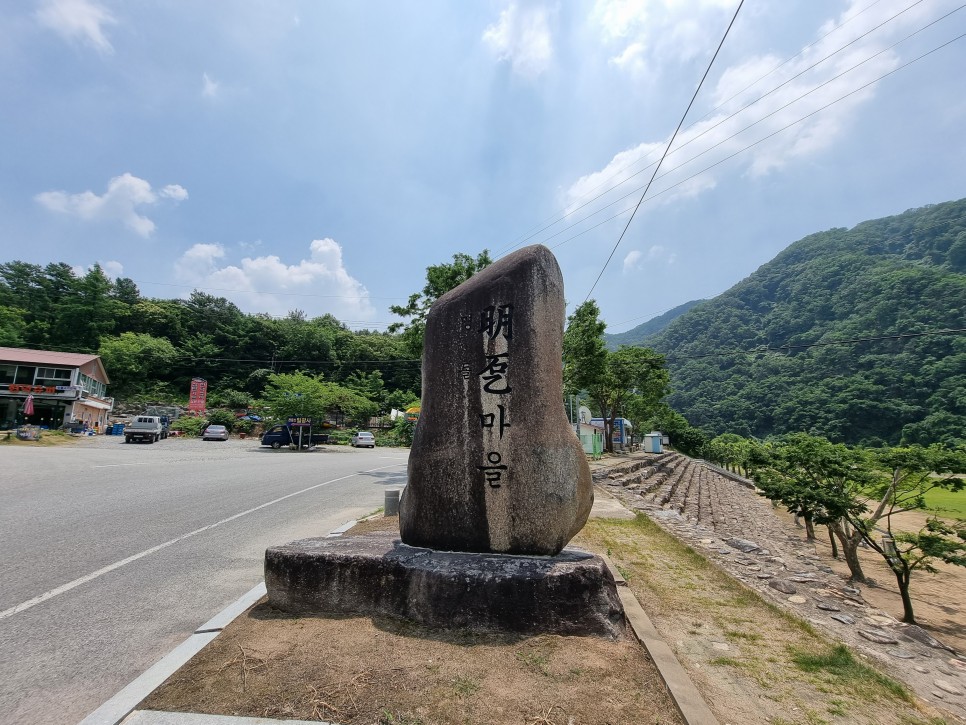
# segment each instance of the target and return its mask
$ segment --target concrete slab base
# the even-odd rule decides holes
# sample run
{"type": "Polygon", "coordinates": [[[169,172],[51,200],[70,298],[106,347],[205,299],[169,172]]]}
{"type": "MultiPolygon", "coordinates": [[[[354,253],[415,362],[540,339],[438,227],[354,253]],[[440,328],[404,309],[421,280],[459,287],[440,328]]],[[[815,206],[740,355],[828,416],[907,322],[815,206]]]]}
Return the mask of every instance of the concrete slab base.
{"type": "Polygon", "coordinates": [[[383,616],[413,621],[429,627],[524,634],[548,633],[616,637],[625,631],[624,611],[613,577],[600,557],[572,547],[553,557],[447,552],[407,546],[392,532],[378,532],[365,535],[301,540],[266,550],[265,579],[270,605],[291,613],[335,613],[383,616]]]}

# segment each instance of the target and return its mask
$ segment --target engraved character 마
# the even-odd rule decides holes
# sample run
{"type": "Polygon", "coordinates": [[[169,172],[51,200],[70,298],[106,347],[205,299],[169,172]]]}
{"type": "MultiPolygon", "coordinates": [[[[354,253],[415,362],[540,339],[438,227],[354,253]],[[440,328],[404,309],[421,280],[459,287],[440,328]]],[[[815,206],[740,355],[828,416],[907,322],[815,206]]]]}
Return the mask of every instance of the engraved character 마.
{"type": "MultiPolygon", "coordinates": [[[[499,416],[498,426],[500,438],[503,439],[504,430],[510,426],[510,422],[506,422],[505,411],[505,406],[498,404],[499,416]]],[[[497,420],[497,414],[493,413],[484,413],[479,414],[482,428],[493,428],[497,420]]]]}

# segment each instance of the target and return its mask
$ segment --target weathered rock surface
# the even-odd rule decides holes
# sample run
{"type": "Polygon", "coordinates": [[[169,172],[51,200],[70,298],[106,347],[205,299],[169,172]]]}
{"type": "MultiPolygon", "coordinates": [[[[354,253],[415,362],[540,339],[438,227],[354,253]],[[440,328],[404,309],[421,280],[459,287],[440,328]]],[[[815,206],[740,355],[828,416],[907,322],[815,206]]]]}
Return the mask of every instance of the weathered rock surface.
{"type": "Polygon", "coordinates": [[[409,459],[408,483],[400,503],[400,532],[403,543],[435,550],[556,555],[585,524],[593,502],[593,487],[587,459],[563,409],[561,357],[565,313],[562,274],[550,250],[538,244],[508,255],[435,301],[426,323],[421,413],[409,459]]]}
{"type": "Polygon", "coordinates": [[[625,630],[624,616],[613,577],[600,557],[572,547],[553,557],[435,551],[403,545],[391,531],[337,538],[306,539],[266,550],[265,577],[270,605],[291,613],[338,613],[401,618],[432,627],[539,634],[618,636],[625,630]]]}

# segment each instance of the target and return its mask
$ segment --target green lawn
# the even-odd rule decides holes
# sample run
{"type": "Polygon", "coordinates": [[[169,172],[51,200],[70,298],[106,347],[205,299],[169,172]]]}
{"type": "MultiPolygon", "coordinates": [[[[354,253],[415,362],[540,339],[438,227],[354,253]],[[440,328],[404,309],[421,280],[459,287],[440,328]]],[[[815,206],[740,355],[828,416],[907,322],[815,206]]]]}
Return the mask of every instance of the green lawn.
{"type": "Polygon", "coordinates": [[[935,489],[926,494],[926,510],[932,510],[939,509],[941,514],[947,516],[953,516],[961,518],[966,518],[966,489],[957,492],[953,492],[942,489],[935,489]]]}

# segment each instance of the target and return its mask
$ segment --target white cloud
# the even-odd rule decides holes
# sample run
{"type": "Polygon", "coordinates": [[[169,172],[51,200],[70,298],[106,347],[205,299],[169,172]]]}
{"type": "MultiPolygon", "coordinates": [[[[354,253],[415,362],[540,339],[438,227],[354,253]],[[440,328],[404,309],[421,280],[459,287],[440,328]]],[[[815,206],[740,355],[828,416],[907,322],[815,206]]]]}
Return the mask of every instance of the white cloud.
{"type": "Polygon", "coordinates": [[[153,193],[150,183],[129,173],[111,179],[106,192],[101,197],[90,191],[74,194],[61,191],[47,191],[36,195],[34,199],[48,210],[73,216],[86,221],[119,221],[143,237],[149,236],[156,228],[154,222],[137,212],[138,207],[155,205],[160,197],[179,202],[187,198],[187,191],[179,185],[169,185],[162,188],[158,194],[153,193]]]}
{"type": "Polygon", "coordinates": [[[553,46],[550,27],[550,9],[543,7],[534,7],[522,8],[514,3],[501,12],[498,22],[486,28],[482,38],[484,44],[501,60],[509,61],[514,72],[528,79],[533,79],[550,69],[553,57],[553,46]]]}
{"type": "Polygon", "coordinates": [[[108,260],[100,263],[103,270],[108,277],[115,280],[123,275],[124,268],[121,262],[114,260],[108,260]]]}
{"type": "Polygon", "coordinates": [[[283,315],[295,308],[305,310],[312,316],[331,313],[344,320],[357,321],[372,319],[375,311],[370,301],[368,290],[345,269],[341,245],[329,238],[311,241],[309,258],[294,264],[286,264],[276,255],[243,258],[239,264],[218,265],[226,255],[224,247],[218,244],[196,244],[184,253],[175,263],[176,276],[182,281],[231,299],[244,311],[283,315]]]}
{"type": "Polygon", "coordinates": [[[203,74],[203,81],[202,94],[204,97],[213,98],[218,94],[219,88],[219,83],[209,77],[206,71],[203,74]]]}
{"type": "MultiPolygon", "coordinates": [[[[106,261],[97,261],[102,270],[108,278],[115,280],[123,274],[123,264],[115,260],[110,260],[106,261]]],[[[71,269],[75,276],[82,277],[86,275],[93,267],[92,265],[86,267],[83,265],[74,265],[71,269]]]]}
{"type": "Polygon", "coordinates": [[[643,253],[637,250],[631,250],[625,257],[623,261],[623,273],[626,274],[643,269],[643,253]]]}
{"type": "Polygon", "coordinates": [[[676,254],[671,252],[661,245],[652,245],[648,250],[646,254],[638,250],[631,250],[625,257],[623,261],[623,274],[629,274],[634,272],[643,271],[649,267],[653,267],[658,264],[663,264],[668,266],[674,264],[676,260],[676,254]]]}
{"type": "Polygon", "coordinates": [[[104,32],[104,26],[116,24],[117,20],[105,7],[89,0],[47,0],[37,11],[35,16],[41,24],[53,30],[69,41],[79,41],[88,45],[105,54],[113,53],[113,47],[104,32]]]}
{"type": "MultiPolygon", "coordinates": [[[[866,37],[860,36],[902,10],[901,0],[883,0],[857,15],[863,0],[853,0],[831,27],[826,23],[815,35],[826,33],[834,26],[842,26],[779,68],[780,60],[772,56],[745,57],[723,71],[711,95],[716,107],[707,115],[683,127],[647,196],[656,203],[670,203],[714,189],[724,170],[737,168],[751,177],[761,177],[832,148],[847,132],[857,111],[875,95],[875,87],[861,88],[898,66],[900,59],[888,46],[922,25],[929,12],[915,7],[866,37]],[[856,43],[840,53],[834,52],[856,38],[856,43]],[[843,21],[854,16],[854,20],[843,26],[843,21]]],[[[586,214],[613,202],[601,219],[635,205],[668,139],[641,143],[615,155],[601,170],[584,175],[572,183],[564,194],[568,212],[622,181],[626,182],[586,208],[586,214]]],[[[613,37],[636,33],[638,20],[650,11],[715,5],[711,0],[695,0],[643,2],[600,0],[597,6],[602,24],[613,37]]]]}
{"type": "Polygon", "coordinates": [[[597,0],[590,15],[591,22],[597,29],[604,45],[618,50],[611,63],[625,70],[639,73],[646,65],[655,64],[659,66],[667,62],[688,60],[704,52],[716,42],[715,33],[719,33],[720,19],[733,10],[735,0],[597,0]]]}

